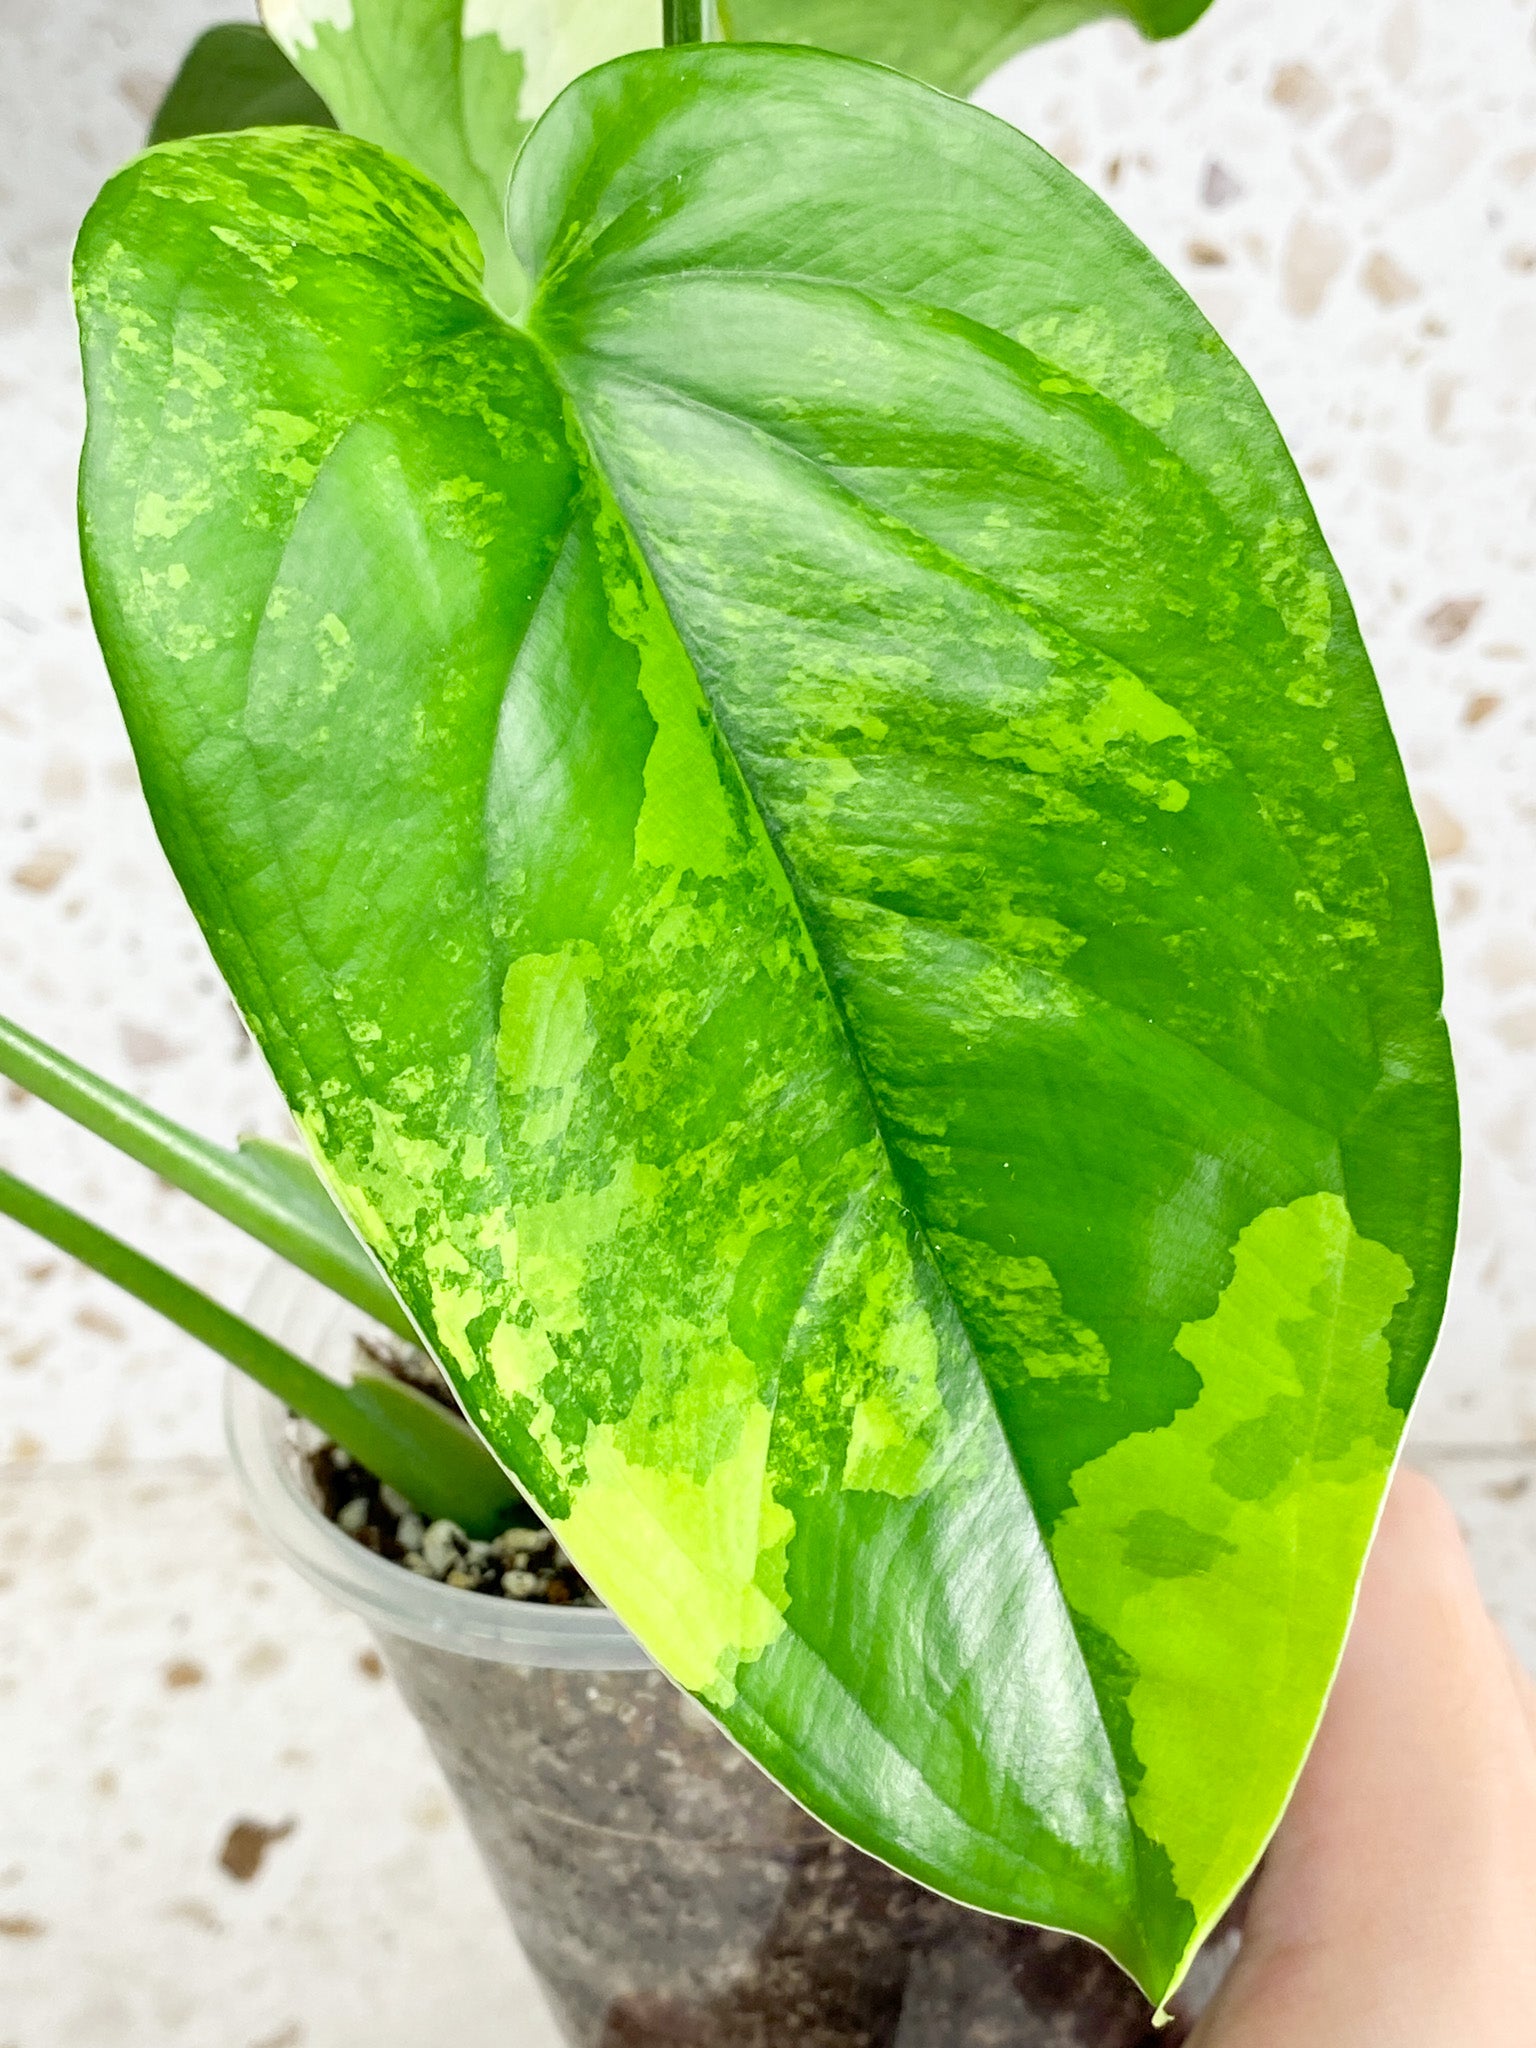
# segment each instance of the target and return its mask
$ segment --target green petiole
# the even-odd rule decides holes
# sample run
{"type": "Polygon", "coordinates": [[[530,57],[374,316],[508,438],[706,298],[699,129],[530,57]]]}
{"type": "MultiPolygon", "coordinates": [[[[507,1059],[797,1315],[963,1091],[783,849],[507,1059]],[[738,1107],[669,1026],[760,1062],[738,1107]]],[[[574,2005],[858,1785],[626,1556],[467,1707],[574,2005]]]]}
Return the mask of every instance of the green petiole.
{"type": "Polygon", "coordinates": [[[239,1368],[312,1423],[430,1518],[448,1517],[474,1537],[493,1537],[523,1507],[520,1494],[476,1437],[439,1404],[399,1382],[364,1375],[347,1385],[337,1383],[163,1267],[7,1171],[0,1169],[0,1210],[105,1276],[239,1368]]]}
{"type": "Polygon", "coordinates": [[[407,1341],[419,1341],[398,1303],[307,1162],[297,1151],[249,1139],[235,1153],[188,1132],[0,1015],[0,1073],[200,1202],[407,1341]]]}
{"type": "Polygon", "coordinates": [[[705,40],[704,13],[704,0],[664,0],[664,44],[668,47],[705,40]]]}

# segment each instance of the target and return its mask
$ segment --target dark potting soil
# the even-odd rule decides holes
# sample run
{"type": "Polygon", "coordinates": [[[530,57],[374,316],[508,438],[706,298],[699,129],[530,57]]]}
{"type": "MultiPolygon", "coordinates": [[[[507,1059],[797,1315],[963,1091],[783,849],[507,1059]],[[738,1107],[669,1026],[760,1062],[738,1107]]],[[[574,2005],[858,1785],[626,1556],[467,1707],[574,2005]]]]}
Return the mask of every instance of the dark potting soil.
{"type": "Polygon", "coordinates": [[[1185,2037],[1179,2024],[1154,2034],[1149,2004],[1104,1953],[1069,1936],[976,1913],[937,1896],[829,1833],[739,1751],[695,1702],[656,1671],[563,1671],[494,1664],[396,1638],[381,1645],[396,1683],[431,1742],[571,2048],[1168,2048],[1185,2037]]]}
{"type": "MultiPolygon", "coordinates": [[[[473,1540],[451,1520],[426,1521],[408,1500],[327,1439],[305,1454],[317,1500],[328,1518],[357,1543],[417,1574],[475,1593],[542,1604],[596,1606],[602,1604],[532,1509],[491,1542],[473,1540]]],[[[435,1364],[419,1351],[383,1340],[358,1337],[359,1368],[395,1377],[457,1413],[452,1393],[435,1364]]]]}
{"type": "MultiPolygon", "coordinates": [[[[695,1702],[655,1671],[568,1671],[500,1664],[387,1635],[379,1643],[394,1679],[429,1739],[572,2048],[1176,2048],[1188,2027],[1152,2030],[1150,2006],[1110,1959],[1085,1941],[967,1910],[939,1897],[831,1834],[765,1776],[695,1702]]],[[[557,1604],[601,1605],[534,1514],[491,1544],[472,1542],[451,1522],[426,1523],[405,1500],[328,1442],[306,1455],[325,1513],[356,1541],[415,1572],[487,1595],[557,1604]]],[[[448,1386],[421,1354],[369,1342],[360,1365],[389,1372],[452,1406],[448,1386]]]]}

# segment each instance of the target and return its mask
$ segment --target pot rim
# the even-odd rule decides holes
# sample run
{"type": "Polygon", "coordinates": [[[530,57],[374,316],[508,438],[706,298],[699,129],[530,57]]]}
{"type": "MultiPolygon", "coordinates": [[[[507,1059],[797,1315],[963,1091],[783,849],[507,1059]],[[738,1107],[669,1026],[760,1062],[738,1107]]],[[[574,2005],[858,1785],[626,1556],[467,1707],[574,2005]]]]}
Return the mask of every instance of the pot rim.
{"type": "MultiPolygon", "coordinates": [[[[286,1405],[232,1366],[224,1377],[224,1426],[230,1456],[253,1516],[281,1556],[312,1584],[379,1631],[483,1661],[539,1668],[608,1671],[652,1669],[652,1660],[610,1610],[512,1601],[445,1585],[406,1570],[352,1540],[323,1514],[305,1484],[289,1430],[286,1405]]],[[[345,1349],[367,1318],[288,1265],[276,1260],[260,1275],[249,1305],[250,1319],[293,1350],[325,1366],[327,1353],[345,1349]]]]}

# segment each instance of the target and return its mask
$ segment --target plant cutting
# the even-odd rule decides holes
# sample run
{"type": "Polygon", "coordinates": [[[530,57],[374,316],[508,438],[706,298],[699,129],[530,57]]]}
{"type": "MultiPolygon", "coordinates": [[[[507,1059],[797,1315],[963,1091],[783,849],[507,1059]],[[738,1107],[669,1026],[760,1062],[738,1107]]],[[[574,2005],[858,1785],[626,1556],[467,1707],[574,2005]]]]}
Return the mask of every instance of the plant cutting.
{"type": "Polygon", "coordinates": [[[271,28],[341,126],[259,129],[159,147],[111,180],[83,228],[76,269],[89,405],[81,526],[94,614],[163,845],[332,1195],[477,1429],[590,1584],[663,1669],[833,1835],[958,1905],[1087,1937],[1163,2003],[1253,1867],[1296,1779],[1335,1668],[1365,1552],[1441,1312],[1455,1219],[1456,1122],[1426,865],[1395,750],[1348,600],[1281,439],[1239,367],[1171,279],[1085,187],[1007,126],[899,72],[813,48],[699,44],[621,54],[569,82],[526,133],[480,122],[503,39],[426,4],[273,10],[271,28]],[[459,55],[457,112],[423,83],[442,48],[459,55]]]}
{"type": "MultiPolygon", "coordinates": [[[[344,1388],[153,1261],[0,1167],[0,1211],[44,1235],[202,1341],[322,1430],[372,1472],[433,1515],[450,1515],[481,1539],[498,1533],[523,1504],[513,1484],[471,1435],[431,1400],[397,1377],[367,1372],[344,1388]]],[[[300,1154],[248,1138],[234,1154],[187,1133],[0,1016],[0,1072],[223,1216],[397,1335],[412,1339],[410,1326],[300,1154]]]]}

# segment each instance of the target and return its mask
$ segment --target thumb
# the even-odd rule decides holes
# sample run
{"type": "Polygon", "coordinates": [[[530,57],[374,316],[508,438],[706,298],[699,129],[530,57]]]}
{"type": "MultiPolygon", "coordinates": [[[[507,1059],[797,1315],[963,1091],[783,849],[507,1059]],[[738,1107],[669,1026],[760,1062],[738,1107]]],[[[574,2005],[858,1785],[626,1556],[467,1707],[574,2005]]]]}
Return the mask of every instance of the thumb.
{"type": "Polygon", "coordinates": [[[1421,2048],[1428,2042],[1474,2048],[1529,2048],[1536,2035],[1536,1690],[1517,1667],[1482,1603],[1452,1513],[1430,1482],[1404,1471],[1393,1486],[1367,1570],[1349,1643],[1317,1740],[1253,1894],[1239,1960],[1190,2042],[1195,2048],[1421,2048]]]}

